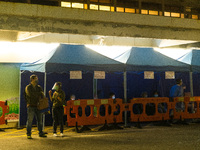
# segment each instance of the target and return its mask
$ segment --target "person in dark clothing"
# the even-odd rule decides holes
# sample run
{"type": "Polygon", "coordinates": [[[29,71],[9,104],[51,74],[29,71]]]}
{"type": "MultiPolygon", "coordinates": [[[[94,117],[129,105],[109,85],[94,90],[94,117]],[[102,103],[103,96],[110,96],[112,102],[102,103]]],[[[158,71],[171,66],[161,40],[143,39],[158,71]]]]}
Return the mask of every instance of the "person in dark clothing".
{"type": "MultiPolygon", "coordinates": [[[[172,86],[170,90],[170,98],[179,97],[184,97],[184,91],[186,88],[187,87],[183,85],[183,83],[182,79],[176,79],[176,85],[172,86]]],[[[176,107],[176,112],[184,112],[185,110],[185,103],[181,101],[181,102],[176,103],[175,109],[176,107]]],[[[181,121],[182,124],[184,124],[188,125],[187,121],[184,119],[182,117],[180,121],[177,122],[180,122],[181,121]]],[[[171,121],[173,118],[174,113],[173,110],[170,110],[170,118],[172,118],[171,121]]]]}
{"type": "MultiPolygon", "coordinates": [[[[184,89],[187,87],[183,86],[183,84],[182,79],[176,79],[176,85],[172,86],[172,88],[170,90],[170,96],[171,98],[178,97],[183,97],[184,95],[184,89]]],[[[176,104],[176,110],[180,112],[184,112],[185,108],[185,106],[184,102],[180,102],[176,104]]]]}
{"type": "Polygon", "coordinates": [[[49,96],[51,100],[53,103],[52,113],[53,121],[53,134],[54,132],[53,136],[57,137],[57,126],[59,122],[60,128],[60,135],[63,136],[64,136],[63,133],[64,124],[63,120],[64,112],[63,104],[64,106],[66,102],[65,101],[65,92],[61,89],[62,85],[62,83],[60,82],[56,82],[54,85],[53,90],[55,90],[52,97],[52,93],[51,89],[49,92],[49,96]]]}
{"type": "Polygon", "coordinates": [[[40,138],[41,137],[48,137],[43,133],[42,128],[43,124],[42,123],[42,114],[37,108],[38,102],[39,104],[39,99],[44,97],[44,94],[42,89],[40,85],[38,85],[38,77],[35,75],[31,75],[30,78],[30,84],[26,86],[25,91],[25,98],[27,106],[27,112],[28,116],[27,121],[27,137],[28,139],[32,139],[31,135],[32,123],[34,116],[36,116],[38,129],[40,138]]]}

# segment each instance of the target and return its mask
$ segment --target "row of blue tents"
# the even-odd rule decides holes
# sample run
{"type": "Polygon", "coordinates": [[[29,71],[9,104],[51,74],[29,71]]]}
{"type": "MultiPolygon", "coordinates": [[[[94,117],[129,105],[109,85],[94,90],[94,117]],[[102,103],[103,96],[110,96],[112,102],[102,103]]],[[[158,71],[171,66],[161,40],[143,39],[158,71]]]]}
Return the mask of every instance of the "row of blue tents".
{"type": "MultiPolygon", "coordinates": [[[[55,49],[49,54],[45,57],[33,63],[22,64],[20,69],[22,72],[21,76],[22,80],[21,81],[20,116],[20,124],[24,126],[26,119],[26,107],[25,102],[23,98],[23,94],[25,86],[29,83],[29,76],[33,73],[31,72],[37,73],[41,78],[45,79],[40,84],[44,86],[44,91],[51,89],[54,81],[62,81],[64,85],[66,85],[64,90],[68,91],[80,97],[77,98],[93,98],[94,94],[90,94],[93,92],[93,71],[106,71],[106,80],[98,80],[97,88],[99,93],[99,98],[105,98],[109,95],[103,93],[113,92],[117,93],[117,97],[126,99],[134,96],[138,96],[137,91],[139,94],[139,86],[144,86],[141,89],[147,90],[152,88],[153,84],[157,86],[153,87],[156,90],[161,89],[160,93],[164,93],[165,89],[174,84],[174,82],[170,84],[164,81],[160,82],[164,77],[163,71],[176,71],[176,77],[185,78],[187,86],[190,87],[190,78],[188,73],[192,71],[200,71],[198,63],[194,67],[190,67],[194,60],[198,60],[198,55],[192,56],[191,58],[191,54],[187,54],[181,58],[182,62],[175,60],[164,55],[156,51],[152,48],[138,48],[134,47],[127,51],[122,54],[114,59],[112,59],[98,53],[83,45],[70,45],[60,44],[60,46],[55,49]],[[77,71],[83,71],[83,80],[81,81],[73,80],[73,84],[69,79],[69,71],[77,71]],[[155,81],[152,80],[147,82],[143,80],[143,71],[155,71],[155,81]],[[26,71],[32,71],[27,73],[26,71]],[[154,83],[158,81],[158,83],[154,84],[154,83]],[[78,93],[73,93],[75,91],[78,93]],[[79,93],[80,95],[76,94],[79,93]]],[[[165,96],[168,94],[161,94],[161,96],[165,96]]],[[[190,90],[188,88],[188,93],[190,90]]]]}
{"type": "Polygon", "coordinates": [[[67,45],[61,44],[61,45],[44,58],[36,62],[22,65],[20,70],[25,70],[43,72],[65,72],[74,70],[89,71],[95,71],[100,70],[109,72],[122,71],[149,71],[147,70],[156,71],[190,71],[190,63],[184,63],[177,61],[162,54],[156,51],[152,48],[140,48],[134,47],[114,59],[109,58],[98,53],[90,49],[83,45],[67,45]]]}

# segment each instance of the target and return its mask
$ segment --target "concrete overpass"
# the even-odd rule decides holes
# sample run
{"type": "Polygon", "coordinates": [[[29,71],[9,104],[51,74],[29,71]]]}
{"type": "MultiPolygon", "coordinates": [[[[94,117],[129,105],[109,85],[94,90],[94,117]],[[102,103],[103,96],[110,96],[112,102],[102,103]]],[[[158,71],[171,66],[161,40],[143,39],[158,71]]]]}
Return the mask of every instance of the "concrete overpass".
{"type": "Polygon", "coordinates": [[[31,4],[20,3],[0,2],[0,41],[11,41],[18,42],[16,41],[31,42],[63,43],[94,44],[118,45],[137,46],[160,47],[168,47],[172,46],[179,47],[184,44],[186,48],[194,46],[198,47],[200,39],[200,21],[191,19],[166,17],[162,16],[156,16],[136,14],[89,10],[59,7],[53,6],[46,6],[31,4]]]}

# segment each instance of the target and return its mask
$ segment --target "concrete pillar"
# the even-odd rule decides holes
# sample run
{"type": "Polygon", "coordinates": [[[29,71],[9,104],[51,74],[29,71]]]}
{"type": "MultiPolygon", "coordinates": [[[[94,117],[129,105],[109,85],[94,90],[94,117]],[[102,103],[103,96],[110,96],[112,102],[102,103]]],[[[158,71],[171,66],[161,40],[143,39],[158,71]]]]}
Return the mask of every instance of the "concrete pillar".
{"type": "Polygon", "coordinates": [[[58,0],[58,6],[62,7],[61,6],[61,0],[58,0]]]}
{"type": "Polygon", "coordinates": [[[165,7],[165,3],[164,0],[162,0],[162,5],[161,3],[162,7],[162,16],[164,16],[165,7]]]}
{"type": "Polygon", "coordinates": [[[113,0],[114,11],[116,12],[117,11],[116,7],[117,3],[117,0],[113,0]]]}
{"type": "Polygon", "coordinates": [[[139,14],[141,14],[142,4],[142,0],[138,0],[139,5],[138,3],[139,9],[139,14]]]}
{"type": "Polygon", "coordinates": [[[90,9],[90,0],[87,0],[87,9],[90,9]]]}

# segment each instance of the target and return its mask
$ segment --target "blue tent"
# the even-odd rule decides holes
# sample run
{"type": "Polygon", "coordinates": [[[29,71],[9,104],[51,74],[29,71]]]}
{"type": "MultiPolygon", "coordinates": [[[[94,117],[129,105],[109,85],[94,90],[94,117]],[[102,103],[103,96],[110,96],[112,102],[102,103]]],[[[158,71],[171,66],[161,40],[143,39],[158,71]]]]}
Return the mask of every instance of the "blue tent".
{"type": "MultiPolygon", "coordinates": [[[[44,92],[47,93],[46,91],[52,88],[53,84],[57,81],[62,81],[64,90],[68,92],[68,94],[77,94],[76,96],[79,98],[93,98],[93,75],[92,71],[100,71],[113,72],[124,71],[125,67],[123,63],[114,60],[100,54],[88,48],[83,45],[68,45],[60,44],[60,46],[54,50],[45,57],[33,63],[25,63],[21,65],[20,70],[34,71],[38,75],[39,79],[43,78],[44,82],[40,79],[40,84],[44,86],[44,92]],[[73,83],[69,78],[69,71],[75,71],[77,70],[84,71],[83,78],[85,80],[73,80],[73,83]],[[61,74],[55,74],[59,72],[61,74]]],[[[23,98],[23,94],[25,87],[29,82],[29,76],[32,74],[29,72],[23,72],[20,76],[24,78],[21,81],[20,112],[20,121],[19,125],[25,125],[26,121],[26,108],[25,101],[23,98]]],[[[50,116],[46,115],[46,120],[47,120],[46,124],[50,125],[50,116]]]]}
{"type": "Polygon", "coordinates": [[[129,71],[190,71],[190,66],[187,64],[177,61],[162,54],[156,51],[152,48],[139,48],[133,47],[133,48],[127,51],[121,55],[114,59],[116,60],[126,64],[126,70],[129,71]]]}
{"type": "Polygon", "coordinates": [[[188,64],[191,65],[191,71],[194,72],[200,72],[200,51],[198,50],[191,50],[191,51],[185,54],[185,55],[178,59],[178,61],[180,61],[188,64]]]}
{"type": "Polygon", "coordinates": [[[25,70],[43,72],[64,72],[76,70],[85,71],[107,71],[111,72],[120,71],[124,71],[124,64],[109,58],[98,53],[88,48],[83,45],[67,45],[61,44],[56,50],[52,51],[49,55],[42,59],[34,63],[22,64],[20,70],[25,70]]]}

